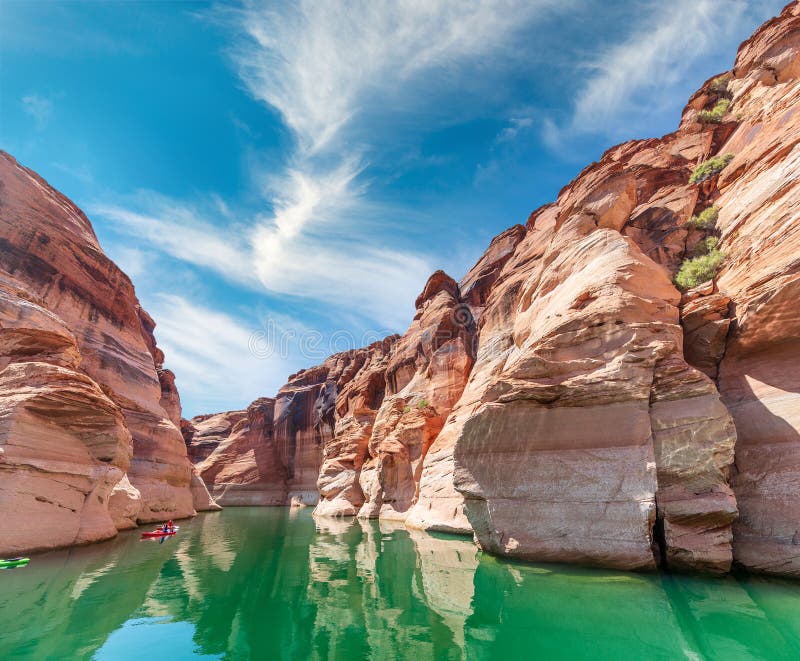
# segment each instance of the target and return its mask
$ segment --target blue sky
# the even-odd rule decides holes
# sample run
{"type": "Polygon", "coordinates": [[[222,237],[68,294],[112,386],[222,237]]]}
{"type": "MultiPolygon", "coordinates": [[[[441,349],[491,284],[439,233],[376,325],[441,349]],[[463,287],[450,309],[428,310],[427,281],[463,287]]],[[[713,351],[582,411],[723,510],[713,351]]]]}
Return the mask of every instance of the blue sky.
{"type": "Polygon", "coordinates": [[[0,145],[86,210],[108,255],[133,279],[141,302],[157,321],[156,335],[177,378],[186,416],[245,406],[257,396],[272,395],[292,371],[318,363],[333,350],[362,344],[408,327],[416,295],[433,269],[443,268],[458,280],[497,233],[525,219],[606,148],[625,139],[655,136],[674,130],[687,97],[709,76],[731,67],[738,43],[783,6],[784,0],[691,0],[620,2],[597,0],[389,0],[232,3],[182,2],[3,2],[0,8],[0,145]]]}

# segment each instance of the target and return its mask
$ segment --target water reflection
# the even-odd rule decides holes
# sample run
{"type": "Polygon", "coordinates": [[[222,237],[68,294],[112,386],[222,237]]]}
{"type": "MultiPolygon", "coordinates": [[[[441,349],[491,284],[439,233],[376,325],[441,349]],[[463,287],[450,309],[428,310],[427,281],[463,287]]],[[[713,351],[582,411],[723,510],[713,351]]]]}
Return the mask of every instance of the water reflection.
{"type": "Polygon", "coordinates": [[[480,554],[470,540],[411,531],[395,524],[350,520],[314,521],[309,514],[277,509],[230,509],[201,516],[182,526],[180,535],[164,545],[139,543],[135,532],[104,544],[36,557],[28,569],[0,573],[0,658],[142,658],[146,656],[293,659],[491,659],[501,657],[588,658],[715,659],[746,658],[795,659],[800,655],[800,590],[795,584],[758,578],[713,580],[629,574],[508,563],[480,554]]]}

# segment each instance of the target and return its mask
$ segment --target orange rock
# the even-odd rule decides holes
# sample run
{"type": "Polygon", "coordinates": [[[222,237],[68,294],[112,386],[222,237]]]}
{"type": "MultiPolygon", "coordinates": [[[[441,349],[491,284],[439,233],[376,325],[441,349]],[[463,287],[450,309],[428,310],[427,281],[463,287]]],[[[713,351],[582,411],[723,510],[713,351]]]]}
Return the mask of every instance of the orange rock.
{"type": "Polygon", "coordinates": [[[734,321],[719,369],[719,390],[735,421],[737,431],[736,462],[731,481],[739,504],[740,517],[734,529],[734,559],[747,568],[785,575],[800,576],[800,522],[800,369],[800,274],[800,112],[800,4],[790,3],[779,18],[769,21],[740,47],[732,79],[733,106],[743,119],[722,150],[736,154],[736,159],[719,175],[721,244],[728,257],[718,279],[719,291],[730,298],[734,321]]]}
{"type": "MultiPolygon", "coordinates": [[[[46,494],[46,502],[24,496],[18,540],[31,513],[54,518],[59,539],[86,541],[107,536],[171,495],[154,485],[194,484],[195,504],[204,501],[199,481],[181,460],[177,424],[204,480],[224,504],[316,504],[316,516],[355,516],[399,520],[409,527],[471,533],[484,550],[520,559],[584,563],[628,569],[654,568],[725,573],[735,561],[749,569],[800,576],[800,369],[800,185],[800,3],[794,2],[742,45],[725,90],[708,80],[685,107],[678,131],[657,139],[631,141],[612,148],[521,225],[500,234],[459,284],[440,270],[431,276],[416,302],[415,315],[406,333],[331,358],[291,377],[274,400],[262,398],[243,410],[181,421],[178,393],[152,336],[153,322],[135,303],[130,282],[103,260],[85,217],[44,185],[9,208],[24,230],[4,238],[6,279],[0,281],[0,324],[5,349],[0,358],[0,440],[0,467],[14,482],[0,482],[0,507],[9,493],[46,494]],[[710,231],[690,227],[689,218],[712,204],[720,208],[716,230],[726,259],[718,276],[681,296],[672,282],[679,265],[710,231]],[[729,166],[699,184],[688,183],[694,167],[712,155],[733,153],[729,166]],[[33,449],[19,440],[64,410],[63,423],[33,449]],[[86,281],[85,260],[121,293],[95,301],[99,287],[86,281]],[[700,123],[697,114],[724,97],[732,101],[721,124],[700,123]],[[100,345],[88,331],[88,307],[94,323],[116,333],[114,346],[100,345]],[[59,217],[59,232],[43,232],[42,213],[59,217]],[[49,502],[65,503],[72,514],[54,514],[49,502]],[[55,465],[67,476],[56,484],[47,474],[55,465]]],[[[38,181],[8,160],[11,199],[21,199],[20,177],[38,181]]]]}
{"type": "Polygon", "coordinates": [[[170,372],[160,371],[162,356],[152,336],[152,321],[140,308],[130,281],[102,252],[87,217],[68,200],[5,153],[0,153],[0,388],[0,511],[6,524],[0,536],[0,554],[12,554],[99,540],[116,535],[117,528],[128,527],[136,522],[185,517],[195,513],[190,486],[192,469],[176,425],[180,405],[170,372]]]}
{"type": "MultiPolygon", "coordinates": [[[[432,481],[437,475],[437,485],[459,501],[460,497],[453,488],[452,472],[444,473],[436,469],[426,473],[427,456],[465,385],[474,360],[474,344],[476,329],[470,308],[461,300],[457,283],[439,270],[431,276],[416,302],[417,310],[411,325],[394,347],[386,371],[386,396],[376,417],[368,445],[369,457],[361,471],[360,480],[366,501],[359,511],[360,517],[405,520],[416,504],[418,513],[412,525],[431,528],[433,523],[418,515],[431,507],[432,481]],[[421,493],[421,484],[425,484],[425,497],[421,493]]],[[[441,447],[437,447],[437,463],[443,459],[441,447]]]]}
{"type": "Polygon", "coordinates": [[[390,356],[398,338],[391,336],[366,348],[335,355],[325,363],[332,363],[326,384],[319,396],[316,405],[317,427],[321,429],[320,437],[323,441],[323,458],[317,485],[321,497],[314,513],[319,516],[349,516],[357,514],[365,500],[360,479],[361,472],[368,457],[368,445],[378,411],[383,402],[386,391],[385,373],[390,356]]]}
{"type": "Polygon", "coordinates": [[[284,503],[286,496],[286,473],[278,458],[278,450],[273,434],[273,418],[275,399],[262,398],[252,403],[246,411],[235,411],[209,416],[201,416],[191,421],[196,430],[190,448],[197,442],[203,447],[203,453],[194,455],[196,459],[203,457],[196,466],[197,472],[207,486],[214,500],[222,506],[263,505],[279,505],[284,503]],[[209,453],[209,445],[214,447],[209,453]]]}

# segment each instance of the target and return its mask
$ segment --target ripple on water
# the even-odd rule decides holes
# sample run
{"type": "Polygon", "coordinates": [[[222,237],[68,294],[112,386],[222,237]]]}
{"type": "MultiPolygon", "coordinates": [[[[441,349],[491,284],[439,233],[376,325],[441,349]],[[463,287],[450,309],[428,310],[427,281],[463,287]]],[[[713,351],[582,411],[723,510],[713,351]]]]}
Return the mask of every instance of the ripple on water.
{"type": "Polygon", "coordinates": [[[314,520],[308,511],[291,513],[281,508],[232,508],[184,522],[177,537],[163,542],[140,542],[135,530],[103,544],[34,556],[29,568],[0,572],[0,658],[182,659],[191,657],[289,659],[491,659],[495,658],[602,659],[800,659],[800,587],[793,583],[756,577],[711,579],[626,573],[507,562],[482,554],[468,538],[410,531],[395,523],[353,520],[314,520]]]}

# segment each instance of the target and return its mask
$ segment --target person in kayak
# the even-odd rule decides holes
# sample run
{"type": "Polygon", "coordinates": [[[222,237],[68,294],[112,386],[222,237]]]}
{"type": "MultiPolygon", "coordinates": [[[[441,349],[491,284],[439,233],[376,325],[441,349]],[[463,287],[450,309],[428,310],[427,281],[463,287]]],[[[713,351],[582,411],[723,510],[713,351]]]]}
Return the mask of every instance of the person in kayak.
{"type": "Polygon", "coordinates": [[[175,528],[173,520],[169,520],[167,525],[170,532],[174,532],[175,530],[175,528]]]}

